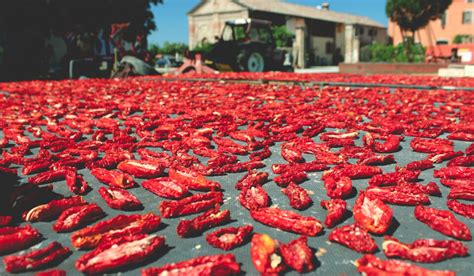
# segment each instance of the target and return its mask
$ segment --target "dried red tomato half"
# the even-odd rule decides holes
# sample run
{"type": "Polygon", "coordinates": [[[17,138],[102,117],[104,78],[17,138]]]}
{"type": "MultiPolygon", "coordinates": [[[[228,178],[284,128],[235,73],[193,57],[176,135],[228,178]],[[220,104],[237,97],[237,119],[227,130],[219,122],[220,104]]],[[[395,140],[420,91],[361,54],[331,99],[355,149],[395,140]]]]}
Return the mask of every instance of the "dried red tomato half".
{"type": "Polygon", "coordinates": [[[384,254],[390,258],[395,257],[397,258],[410,260],[415,262],[430,263],[440,262],[444,260],[456,257],[468,256],[468,249],[462,242],[450,240],[442,240],[426,239],[416,240],[410,244],[401,243],[396,238],[385,236],[382,246],[384,254]]]}
{"type": "Polygon", "coordinates": [[[129,174],[118,171],[112,171],[102,168],[94,168],[90,171],[92,175],[93,175],[101,182],[112,187],[117,187],[126,189],[131,188],[136,185],[133,179],[129,174]]]}
{"type": "Polygon", "coordinates": [[[310,271],[314,270],[314,266],[312,250],[308,246],[307,241],[307,237],[303,236],[292,241],[287,244],[280,244],[280,251],[284,261],[287,265],[300,273],[310,272],[310,271]]]}
{"type": "Polygon", "coordinates": [[[263,275],[277,275],[285,270],[286,266],[281,257],[278,246],[278,241],[274,240],[269,236],[265,234],[257,234],[259,233],[253,235],[251,243],[250,253],[253,264],[257,271],[263,275]]]}
{"type": "Polygon", "coordinates": [[[430,160],[434,163],[440,163],[447,160],[454,158],[458,156],[462,156],[464,152],[460,151],[455,152],[453,151],[449,151],[451,152],[435,153],[428,155],[428,160],[430,160]]]}
{"type": "Polygon", "coordinates": [[[470,240],[472,239],[470,230],[465,224],[456,219],[454,215],[450,212],[445,210],[441,210],[429,207],[419,205],[415,207],[414,215],[415,213],[415,218],[424,223],[432,229],[441,233],[448,236],[463,240],[470,240]]]}
{"type": "Polygon", "coordinates": [[[100,187],[98,190],[99,193],[109,207],[113,209],[128,211],[141,209],[143,207],[140,201],[133,195],[124,189],[113,187],[104,188],[106,187],[100,187]]]}
{"type": "Polygon", "coordinates": [[[374,239],[370,236],[366,230],[356,224],[350,224],[352,225],[347,225],[336,228],[333,229],[329,235],[328,239],[331,241],[336,242],[349,248],[357,252],[362,253],[371,253],[377,250],[377,246],[374,239]]]}
{"type": "Polygon", "coordinates": [[[368,182],[370,186],[388,186],[397,184],[400,181],[413,181],[417,180],[419,175],[420,175],[421,171],[414,171],[402,170],[404,171],[400,171],[382,174],[374,175],[374,176],[370,178],[368,182]]]}
{"type": "Polygon", "coordinates": [[[239,190],[244,189],[242,188],[247,187],[259,185],[263,185],[268,179],[268,173],[264,172],[260,172],[255,170],[251,170],[245,175],[236,183],[235,188],[239,190]]]}
{"type": "Polygon", "coordinates": [[[159,206],[160,212],[164,218],[169,218],[176,217],[186,215],[199,213],[213,208],[217,204],[223,204],[223,196],[222,192],[209,192],[205,194],[196,194],[177,201],[162,201],[159,206]]]}
{"type": "Polygon", "coordinates": [[[454,158],[450,160],[447,164],[448,167],[455,166],[459,166],[470,167],[474,166],[474,155],[470,155],[472,156],[459,156],[454,158]]]}
{"type": "Polygon", "coordinates": [[[163,178],[151,179],[142,182],[142,187],[157,195],[161,197],[173,199],[181,199],[188,194],[188,187],[173,179],[166,177],[161,177],[163,178]]]}
{"type": "Polygon", "coordinates": [[[14,252],[25,249],[29,247],[37,242],[41,239],[41,235],[36,229],[31,227],[30,225],[27,225],[23,227],[6,227],[0,228],[0,253],[1,255],[14,252]]]}
{"type": "Polygon", "coordinates": [[[417,152],[428,153],[435,153],[452,152],[453,150],[453,142],[445,139],[435,138],[437,139],[424,139],[417,137],[410,142],[410,144],[413,150],[417,152]]]}
{"type": "Polygon", "coordinates": [[[94,250],[85,254],[78,258],[75,264],[78,271],[89,274],[100,274],[119,269],[125,266],[141,263],[150,258],[161,250],[165,244],[165,238],[161,236],[140,234],[140,235],[125,236],[114,239],[104,241],[94,250]]]}
{"type": "Polygon", "coordinates": [[[452,166],[454,167],[448,167],[437,170],[434,171],[434,177],[439,178],[444,178],[463,179],[470,179],[474,178],[474,168],[462,167],[458,167],[452,166]]]}
{"type": "Polygon", "coordinates": [[[328,175],[323,176],[324,185],[328,196],[329,197],[333,199],[341,199],[348,196],[352,193],[352,182],[350,178],[345,176],[341,176],[333,175],[330,174],[328,175]]]}
{"type": "Polygon", "coordinates": [[[5,270],[8,272],[13,273],[25,272],[29,270],[33,270],[41,268],[57,262],[61,261],[69,256],[71,252],[69,248],[62,246],[59,242],[54,242],[44,248],[34,250],[22,255],[10,256],[4,257],[5,270]]]}
{"type": "Polygon", "coordinates": [[[222,228],[206,235],[206,240],[211,246],[222,249],[227,251],[242,245],[249,239],[252,233],[253,229],[252,225],[246,225],[239,227],[234,227],[222,228]]]}
{"type": "Polygon", "coordinates": [[[262,208],[255,210],[251,210],[250,215],[251,213],[252,218],[261,223],[273,227],[278,228],[282,230],[296,233],[309,236],[315,236],[323,230],[323,227],[320,221],[312,217],[306,217],[298,214],[292,211],[279,209],[274,207],[268,207],[266,208],[262,208]]]}
{"type": "Polygon", "coordinates": [[[206,230],[228,222],[231,220],[230,214],[230,210],[226,210],[220,211],[219,209],[220,205],[216,205],[214,209],[208,211],[192,219],[188,220],[181,220],[177,227],[177,232],[180,237],[188,237],[195,236],[199,235],[206,230]]]}
{"type": "Polygon", "coordinates": [[[119,215],[110,219],[96,223],[96,224],[74,232],[71,236],[71,240],[74,247],[80,249],[90,249],[94,248],[103,240],[108,240],[127,235],[135,235],[149,233],[158,229],[161,219],[153,213],[149,213],[144,215],[137,214],[133,215],[119,215]]]}
{"type": "Polygon", "coordinates": [[[99,206],[95,204],[88,204],[84,205],[72,207],[62,212],[58,219],[53,226],[53,230],[57,232],[68,232],[76,230],[81,228],[88,224],[98,220],[106,215],[99,206]]]}
{"type": "Polygon", "coordinates": [[[65,210],[75,206],[84,205],[88,203],[80,196],[74,196],[72,197],[59,199],[57,200],[53,200],[48,203],[37,206],[26,212],[22,213],[22,218],[26,221],[34,222],[35,221],[45,221],[52,220],[58,218],[61,213],[65,210]]]}
{"type": "Polygon", "coordinates": [[[454,272],[448,271],[430,270],[408,263],[397,260],[382,260],[373,255],[364,255],[364,256],[356,261],[355,264],[359,272],[360,272],[366,275],[419,275],[442,276],[453,276],[457,275],[454,272]]]}
{"type": "Polygon", "coordinates": [[[392,221],[393,215],[392,209],[381,200],[376,197],[374,197],[367,195],[361,190],[353,208],[354,219],[359,225],[363,227],[370,232],[376,234],[382,234],[386,232],[390,226],[392,221]]]}
{"type": "Polygon", "coordinates": [[[454,212],[468,218],[474,219],[474,205],[472,204],[467,204],[461,203],[455,200],[448,200],[447,203],[448,208],[454,212]]]}
{"type": "Polygon", "coordinates": [[[221,190],[221,185],[217,182],[206,179],[203,175],[195,171],[188,168],[183,168],[170,168],[168,173],[170,178],[175,180],[180,183],[186,185],[189,189],[201,191],[217,190],[221,190]]]}
{"type": "Polygon", "coordinates": [[[122,171],[129,174],[139,178],[152,178],[159,177],[163,172],[165,168],[164,164],[160,162],[152,160],[124,160],[117,165],[117,168],[122,171]]]}
{"type": "Polygon", "coordinates": [[[13,219],[13,217],[11,216],[0,216],[0,227],[4,227],[9,225],[13,219]]]}
{"type": "Polygon", "coordinates": [[[66,276],[66,271],[59,269],[53,269],[51,270],[45,271],[36,273],[35,276],[66,276]]]}
{"type": "Polygon", "coordinates": [[[257,185],[256,186],[244,187],[240,193],[239,196],[239,200],[242,206],[250,210],[253,210],[265,207],[268,207],[269,203],[269,199],[268,195],[264,189],[261,186],[257,185]]]}
{"type": "Polygon", "coordinates": [[[429,169],[434,167],[432,161],[428,159],[426,159],[424,160],[415,161],[408,163],[405,167],[406,169],[412,171],[421,171],[429,169]]]}
{"type": "Polygon", "coordinates": [[[332,199],[330,200],[325,200],[321,201],[321,207],[322,207],[328,210],[326,217],[324,224],[325,223],[326,227],[331,228],[333,227],[343,220],[345,215],[347,211],[346,207],[347,205],[345,201],[341,199],[332,199]]]}
{"type": "Polygon", "coordinates": [[[224,254],[220,255],[203,256],[176,263],[168,264],[158,268],[149,268],[142,270],[142,276],[169,275],[214,275],[225,276],[240,275],[241,271],[239,263],[237,263],[233,254],[224,254]]]}
{"type": "Polygon", "coordinates": [[[408,205],[429,204],[430,202],[428,196],[415,186],[408,184],[402,184],[395,186],[381,187],[369,186],[366,190],[366,195],[373,197],[379,198],[384,202],[389,204],[402,205],[408,205]]]}
{"type": "MultiPolygon", "coordinates": [[[[290,206],[298,210],[303,210],[309,207],[309,206],[312,202],[311,198],[309,197],[308,193],[305,189],[294,183],[290,183],[287,187],[282,189],[282,193],[286,195],[290,201],[290,206]]],[[[266,207],[268,206],[263,206],[266,207]]]]}

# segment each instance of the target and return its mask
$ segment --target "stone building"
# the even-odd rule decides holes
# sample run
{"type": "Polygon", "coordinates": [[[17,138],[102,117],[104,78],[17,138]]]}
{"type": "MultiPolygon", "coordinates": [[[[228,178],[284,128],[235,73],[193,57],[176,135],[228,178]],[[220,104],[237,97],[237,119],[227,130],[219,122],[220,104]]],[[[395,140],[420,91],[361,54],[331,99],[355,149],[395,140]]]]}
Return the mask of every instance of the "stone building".
{"type": "Polygon", "coordinates": [[[347,63],[355,63],[359,61],[360,48],[373,42],[388,43],[387,28],[373,20],[365,17],[331,11],[328,4],[324,4],[320,7],[303,6],[286,2],[282,0],[203,0],[188,13],[189,35],[189,44],[192,48],[204,42],[215,43],[215,37],[220,35],[226,21],[242,18],[248,18],[268,20],[277,26],[286,25],[287,29],[295,35],[295,41],[292,46],[297,66],[303,68],[310,65],[327,65],[336,64],[337,55],[347,63]]]}

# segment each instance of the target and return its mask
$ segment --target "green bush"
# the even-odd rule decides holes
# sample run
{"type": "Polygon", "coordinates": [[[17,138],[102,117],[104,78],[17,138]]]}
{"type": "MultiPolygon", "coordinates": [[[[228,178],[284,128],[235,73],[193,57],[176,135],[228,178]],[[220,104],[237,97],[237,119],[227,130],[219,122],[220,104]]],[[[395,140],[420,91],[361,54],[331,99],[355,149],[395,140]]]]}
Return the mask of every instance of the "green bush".
{"type": "Polygon", "coordinates": [[[419,44],[409,43],[407,45],[406,51],[402,42],[396,46],[390,45],[385,45],[377,43],[370,46],[371,62],[387,62],[391,63],[396,62],[410,62],[409,54],[411,57],[411,61],[417,63],[425,61],[425,48],[419,44]]]}
{"type": "Polygon", "coordinates": [[[290,32],[288,31],[287,26],[284,25],[280,26],[273,26],[272,29],[272,35],[277,47],[291,47],[294,35],[290,32]]]}
{"type": "Polygon", "coordinates": [[[453,44],[459,44],[463,43],[464,40],[470,38],[471,36],[472,35],[464,34],[459,34],[455,36],[453,40],[453,44]]]}

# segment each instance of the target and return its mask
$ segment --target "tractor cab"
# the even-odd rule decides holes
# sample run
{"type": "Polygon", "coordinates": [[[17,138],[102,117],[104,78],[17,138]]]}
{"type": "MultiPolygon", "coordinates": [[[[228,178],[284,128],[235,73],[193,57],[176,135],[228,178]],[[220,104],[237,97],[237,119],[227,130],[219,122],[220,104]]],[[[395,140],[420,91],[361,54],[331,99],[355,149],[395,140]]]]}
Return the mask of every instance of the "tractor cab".
{"type": "Polygon", "coordinates": [[[226,66],[235,71],[240,71],[259,72],[273,70],[279,70],[282,68],[285,53],[277,48],[272,36],[271,27],[271,22],[262,20],[250,19],[239,19],[235,20],[227,21],[222,32],[220,37],[216,37],[217,41],[208,57],[217,68],[226,66]]]}

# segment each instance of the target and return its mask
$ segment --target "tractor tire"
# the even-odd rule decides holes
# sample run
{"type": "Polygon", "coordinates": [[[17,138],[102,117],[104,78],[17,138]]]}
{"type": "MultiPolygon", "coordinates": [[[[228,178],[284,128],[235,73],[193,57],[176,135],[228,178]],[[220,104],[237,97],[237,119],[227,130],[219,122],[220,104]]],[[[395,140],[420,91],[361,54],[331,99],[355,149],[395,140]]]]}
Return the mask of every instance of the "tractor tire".
{"type": "Polygon", "coordinates": [[[237,59],[237,63],[240,70],[240,71],[255,72],[261,72],[265,71],[266,63],[264,56],[264,55],[257,51],[243,51],[238,54],[237,59]]]}

